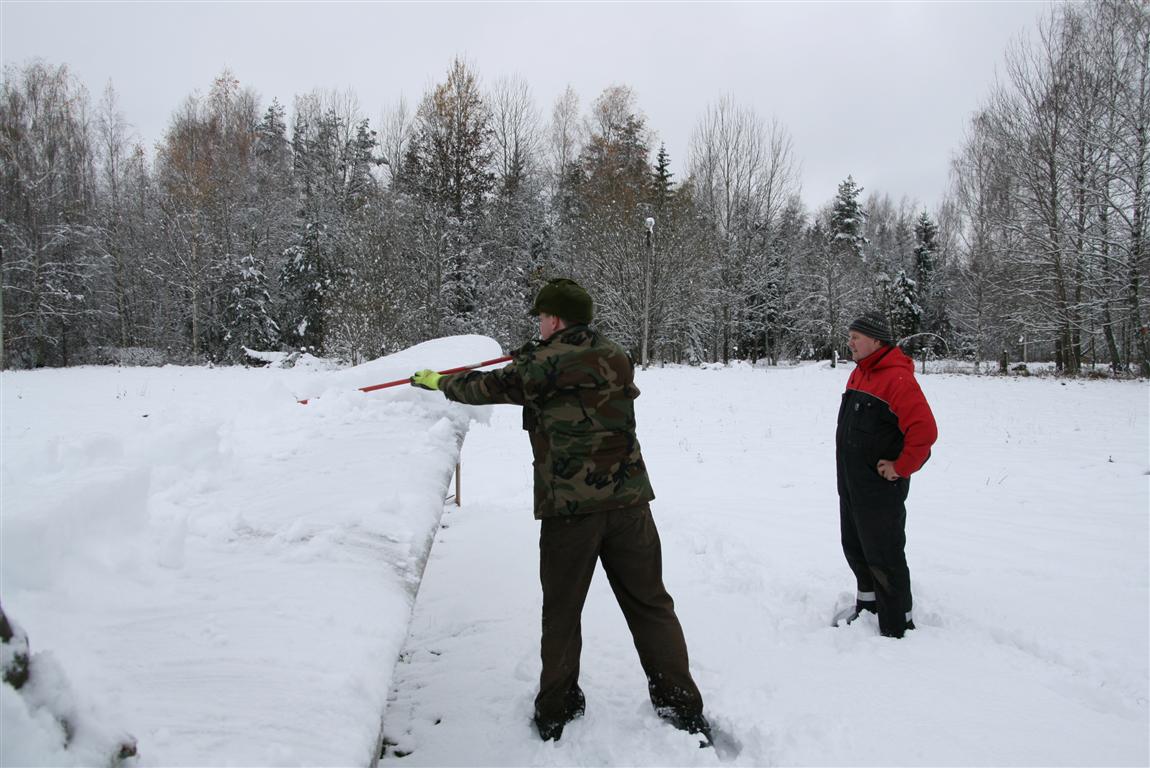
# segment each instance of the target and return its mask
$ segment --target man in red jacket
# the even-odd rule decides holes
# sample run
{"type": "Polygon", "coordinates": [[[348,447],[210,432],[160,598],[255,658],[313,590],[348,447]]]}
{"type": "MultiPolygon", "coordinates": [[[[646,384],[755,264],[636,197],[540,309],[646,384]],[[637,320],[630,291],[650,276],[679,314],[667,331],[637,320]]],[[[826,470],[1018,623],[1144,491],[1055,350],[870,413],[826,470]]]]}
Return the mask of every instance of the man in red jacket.
{"type": "Polygon", "coordinates": [[[882,635],[901,639],[907,629],[913,629],[911,585],[905,554],[906,499],[911,475],[923,466],[938,435],[933,414],[914,376],[913,363],[895,344],[888,323],[880,313],[870,312],[851,322],[848,345],[857,366],[849,378],[837,418],[836,455],[841,534],[844,555],[857,580],[857,600],[848,624],[863,610],[877,612],[882,635]]]}

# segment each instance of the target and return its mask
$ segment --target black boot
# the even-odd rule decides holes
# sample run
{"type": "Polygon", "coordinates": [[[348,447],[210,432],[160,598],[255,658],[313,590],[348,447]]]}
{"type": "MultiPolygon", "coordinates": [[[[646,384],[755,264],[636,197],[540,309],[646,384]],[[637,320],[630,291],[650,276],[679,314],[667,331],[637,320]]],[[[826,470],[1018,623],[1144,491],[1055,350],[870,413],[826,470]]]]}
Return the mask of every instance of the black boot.
{"type": "Polygon", "coordinates": [[[667,708],[661,708],[657,713],[661,718],[677,729],[685,731],[690,734],[703,735],[709,744],[711,740],[711,726],[703,713],[687,714],[667,708]]]}
{"type": "Polygon", "coordinates": [[[562,719],[556,720],[541,717],[537,711],[534,717],[534,723],[543,741],[559,740],[566,724],[572,720],[583,715],[585,711],[585,697],[579,686],[575,685],[566,695],[564,703],[565,707],[562,719]]]}
{"type": "Polygon", "coordinates": [[[547,721],[540,719],[537,714],[534,719],[534,723],[541,739],[545,741],[553,740],[558,741],[563,731],[565,722],[547,721]]]}
{"type": "Polygon", "coordinates": [[[884,623],[884,617],[880,616],[880,633],[885,637],[889,637],[897,639],[901,639],[907,630],[914,630],[914,623],[899,613],[892,619],[888,618],[884,623]]]}

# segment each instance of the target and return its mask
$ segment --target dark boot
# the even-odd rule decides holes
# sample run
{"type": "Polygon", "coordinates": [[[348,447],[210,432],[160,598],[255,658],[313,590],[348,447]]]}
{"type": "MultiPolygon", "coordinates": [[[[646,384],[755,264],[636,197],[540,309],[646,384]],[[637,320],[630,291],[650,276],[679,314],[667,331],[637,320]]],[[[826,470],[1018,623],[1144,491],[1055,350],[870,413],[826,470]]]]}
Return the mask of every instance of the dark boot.
{"type": "Polygon", "coordinates": [[[714,743],[711,726],[705,716],[701,713],[689,715],[666,708],[661,708],[656,712],[660,717],[677,729],[682,730],[690,734],[702,736],[703,740],[699,744],[699,748],[713,747],[714,743]]]}
{"type": "Polygon", "coordinates": [[[563,719],[559,720],[542,719],[537,711],[534,718],[534,723],[543,741],[553,740],[558,741],[566,724],[572,720],[583,715],[585,711],[585,696],[577,685],[568,691],[564,701],[565,705],[563,719]]]}
{"type": "Polygon", "coordinates": [[[688,714],[676,711],[669,708],[661,708],[656,712],[661,718],[677,729],[685,731],[690,734],[704,735],[709,741],[711,736],[711,727],[708,720],[702,713],[688,714]]]}
{"type": "Polygon", "coordinates": [[[536,716],[534,722],[540,737],[544,741],[554,740],[558,742],[564,729],[565,723],[545,721],[536,716]]]}
{"type": "Polygon", "coordinates": [[[578,717],[582,716],[585,712],[585,697],[579,686],[575,685],[569,692],[565,700],[565,715],[568,722],[578,717]]]}
{"type": "Polygon", "coordinates": [[[910,631],[916,629],[913,621],[908,620],[905,624],[905,626],[902,631],[898,631],[897,627],[893,630],[882,630],[882,635],[886,637],[892,637],[890,638],[900,639],[905,636],[905,631],[910,631]]]}

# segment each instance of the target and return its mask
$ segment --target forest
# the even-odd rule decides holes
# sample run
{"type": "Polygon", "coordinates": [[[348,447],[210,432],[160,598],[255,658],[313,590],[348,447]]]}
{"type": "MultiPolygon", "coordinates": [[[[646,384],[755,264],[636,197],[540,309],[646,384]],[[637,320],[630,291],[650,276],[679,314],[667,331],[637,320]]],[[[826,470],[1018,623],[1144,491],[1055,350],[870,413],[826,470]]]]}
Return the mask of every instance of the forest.
{"type": "Polygon", "coordinates": [[[17,369],[85,364],[254,363],[244,350],[305,350],[355,364],[448,334],[484,334],[510,350],[535,334],[530,300],[547,278],[563,275],[582,281],[596,301],[596,323],[644,364],[825,359],[845,354],[846,327],[863,309],[880,308],[912,354],[973,361],[977,369],[995,371],[1020,362],[1046,361],[1068,376],[1099,368],[1116,376],[1149,376],[1147,213],[1150,159],[1150,12],[1141,0],[1102,0],[1054,6],[1032,38],[1020,38],[1004,52],[999,75],[953,150],[947,193],[934,210],[844,173],[835,197],[812,208],[803,201],[793,140],[785,125],[725,95],[699,107],[686,158],[670,158],[631,87],[615,85],[589,99],[569,88],[553,104],[541,107],[520,75],[485,83],[476,64],[456,58],[415,105],[399,100],[372,124],[351,92],[317,91],[267,103],[226,69],[181,104],[154,148],[134,140],[112,83],[94,100],[64,64],[35,60],[5,67],[0,103],[0,261],[2,265],[0,367],[17,369]]]}

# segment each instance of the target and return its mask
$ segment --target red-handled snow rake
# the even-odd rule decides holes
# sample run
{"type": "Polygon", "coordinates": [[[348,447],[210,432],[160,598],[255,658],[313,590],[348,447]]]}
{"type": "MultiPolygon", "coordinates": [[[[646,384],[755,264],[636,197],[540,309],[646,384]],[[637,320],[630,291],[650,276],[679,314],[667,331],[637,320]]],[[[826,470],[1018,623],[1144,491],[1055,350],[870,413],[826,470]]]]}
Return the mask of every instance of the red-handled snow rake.
{"type": "MultiPolygon", "coordinates": [[[[438,373],[445,375],[476,369],[509,361],[513,358],[509,356],[504,356],[474,364],[466,365],[439,371],[438,373]]],[[[410,377],[366,387],[358,388],[361,392],[369,392],[410,383],[410,377]]],[[[309,399],[301,399],[296,402],[304,405],[308,404],[309,399]]]]}

